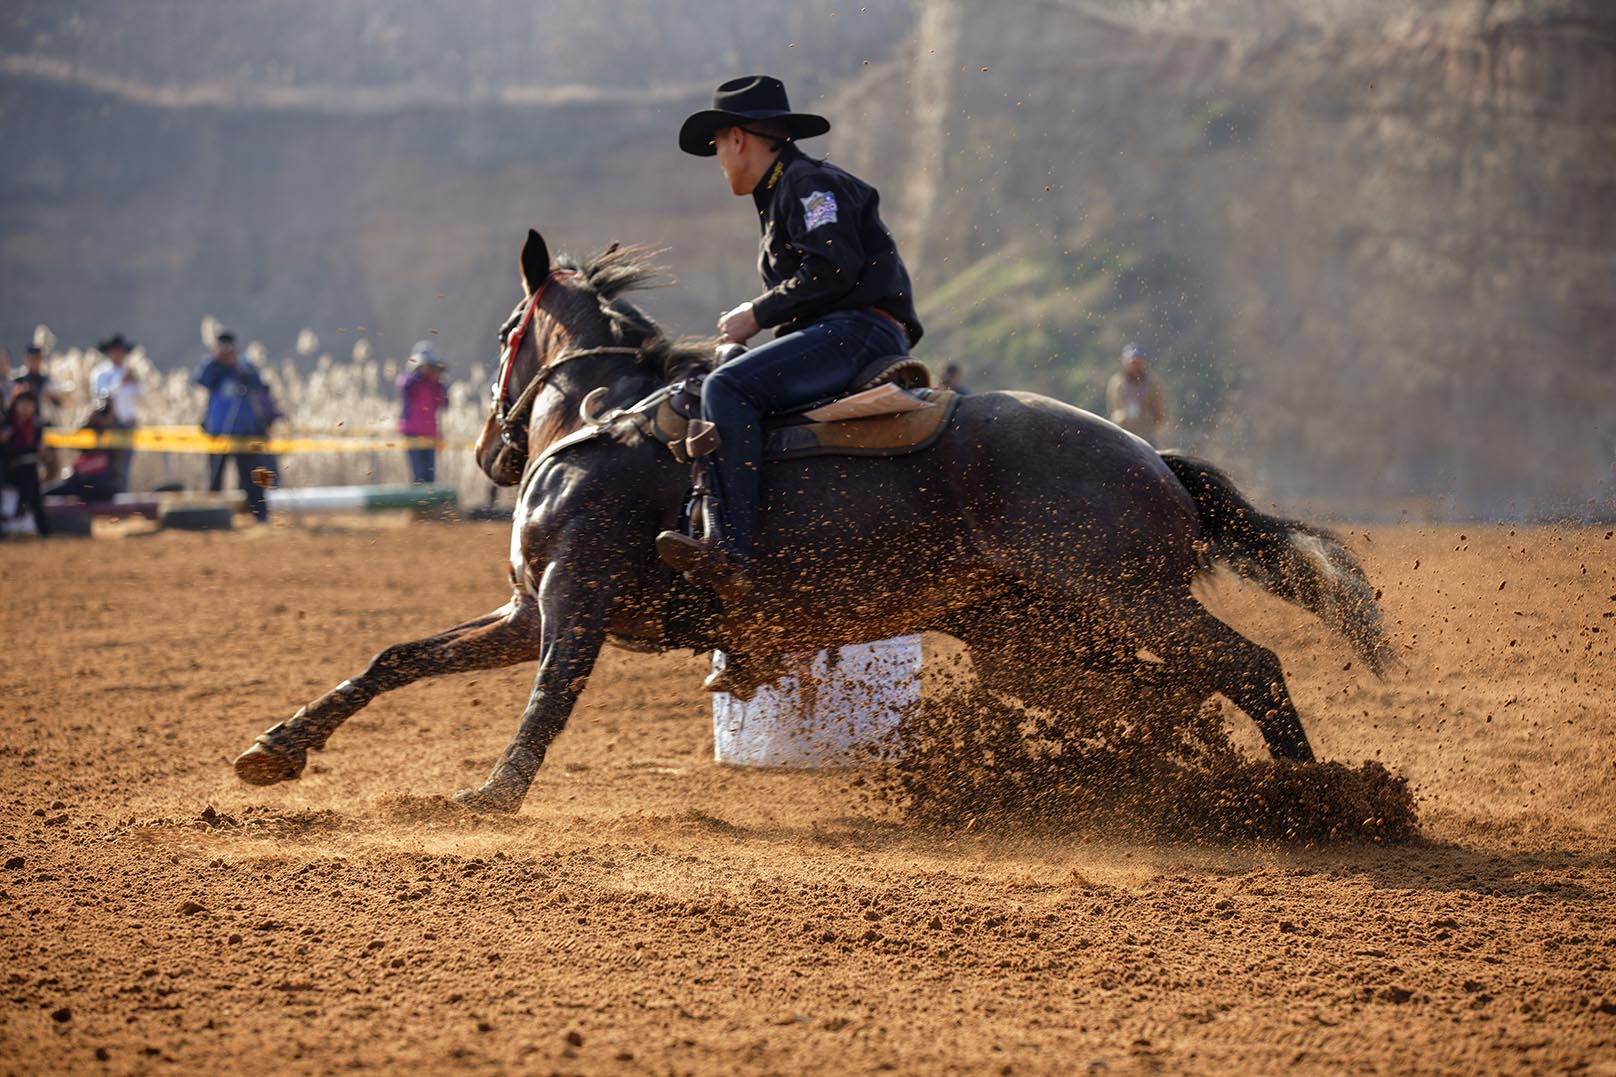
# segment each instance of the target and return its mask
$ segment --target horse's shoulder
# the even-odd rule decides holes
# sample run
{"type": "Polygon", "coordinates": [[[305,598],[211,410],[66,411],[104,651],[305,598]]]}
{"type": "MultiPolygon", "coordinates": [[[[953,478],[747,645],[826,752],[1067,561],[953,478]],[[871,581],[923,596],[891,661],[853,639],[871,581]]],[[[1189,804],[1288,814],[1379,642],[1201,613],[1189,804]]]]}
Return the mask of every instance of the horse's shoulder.
{"type": "Polygon", "coordinates": [[[529,467],[526,485],[573,489],[605,487],[613,489],[634,487],[629,477],[636,474],[654,472],[659,450],[664,454],[664,449],[625,423],[615,422],[606,426],[591,426],[573,432],[554,442],[538,455],[529,467]]]}

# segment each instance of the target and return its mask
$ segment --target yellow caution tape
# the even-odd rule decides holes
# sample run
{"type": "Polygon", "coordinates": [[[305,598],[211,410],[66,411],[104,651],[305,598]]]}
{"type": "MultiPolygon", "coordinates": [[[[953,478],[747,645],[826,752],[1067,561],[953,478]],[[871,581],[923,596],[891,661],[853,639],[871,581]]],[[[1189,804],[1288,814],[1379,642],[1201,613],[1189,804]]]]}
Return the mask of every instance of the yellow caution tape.
{"type": "Polygon", "coordinates": [[[442,443],[430,438],[397,435],[327,436],[217,437],[202,433],[195,427],[168,426],[109,431],[47,431],[44,438],[45,445],[69,449],[112,449],[175,453],[219,454],[236,453],[284,454],[366,452],[442,447],[442,443]]]}

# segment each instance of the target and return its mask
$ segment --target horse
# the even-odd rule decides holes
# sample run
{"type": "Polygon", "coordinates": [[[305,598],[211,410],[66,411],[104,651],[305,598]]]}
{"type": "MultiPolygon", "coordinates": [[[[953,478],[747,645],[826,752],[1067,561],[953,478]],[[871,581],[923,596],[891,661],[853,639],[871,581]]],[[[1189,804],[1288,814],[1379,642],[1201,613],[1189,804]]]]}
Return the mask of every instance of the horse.
{"type": "Polygon", "coordinates": [[[1092,413],[1028,392],[989,392],[961,397],[940,438],[923,450],[891,457],[822,456],[767,464],[750,590],[734,609],[679,577],[656,556],[654,536],[687,518],[691,471],[631,420],[636,405],[713,362],[711,343],[673,341],[623,295],[654,276],[646,249],[613,245],[592,258],[553,260],[542,235],[530,229],[520,256],[523,295],[498,333],[500,362],[488,418],[472,452],[494,483],[518,486],[510,548],[511,598],[497,609],[438,634],[382,649],[366,667],[264,733],[234,763],[240,779],[263,785],[295,778],[341,723],[378,695],[423,678],[537,661],[535,681],[512,738],[482,785],[453,794],[458,803],[477,812],[517,812],[607,643],[645,651],[716,648],[752,656],[812,651],[925,630],[961,639],[984,688],[1075,719],[1091,711],[1180,714],[1219,692],[1255,722],[1275,759],[1308,762],[1314,756],[1276,656],[1214,617],[1192,594],[1191,581],[1218,563],[1323,619],[1378,674],[1395,658],[1371,584],[1348,550],[1325,530],[1258,511],[1223,472],[1203,461],[1163,452],[1092,413]]]}

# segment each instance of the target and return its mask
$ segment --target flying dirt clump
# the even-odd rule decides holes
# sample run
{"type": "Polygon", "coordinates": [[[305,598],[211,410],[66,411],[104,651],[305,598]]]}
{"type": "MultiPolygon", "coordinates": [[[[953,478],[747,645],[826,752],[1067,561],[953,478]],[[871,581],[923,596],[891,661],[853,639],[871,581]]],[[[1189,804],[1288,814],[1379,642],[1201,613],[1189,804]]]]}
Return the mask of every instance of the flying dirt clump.
{"type": "Polygon", "coordinates": [[[918,823],[948,827],[1027,826],[1138,832],[1153,838],[1175,840],[1323,842],[1334,841],[1406,842],[1419,836],[1419,823],[1409,782],[1371,760],[1355,767],[1336,762],[1297,763],[1247,759],[1231,742],[1218,705],[1211,702],[1190,720],[1171,723],[1091,717],[1057,721],[973,686],[927,702],[904,718],[899,733],[901,747],[872,780],[875,792],[918,823]]]}

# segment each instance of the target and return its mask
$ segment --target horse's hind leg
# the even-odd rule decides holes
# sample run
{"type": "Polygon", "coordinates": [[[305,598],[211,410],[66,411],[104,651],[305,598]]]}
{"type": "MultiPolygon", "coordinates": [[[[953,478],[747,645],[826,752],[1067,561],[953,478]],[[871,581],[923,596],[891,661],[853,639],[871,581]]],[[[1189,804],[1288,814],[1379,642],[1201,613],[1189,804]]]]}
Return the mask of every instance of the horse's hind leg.
{"type": "Polygon", "coordinates": [[[1279,660],[1271,651],[1251,641],[1207,611],[1186,589],[1183,593],[1141,602],[1137,608],[1140,621],[1137,630],[1141,645],[1163,659],[1165,678],[1183,677],[1205,697],[1217,691],[1230,700],[1255,722],[1272,757],[1307,763],[1315,758],[1297,711],[1287,689],[1279,660]]]}
{"type": "Polygon", "coordinates": [[[1012,611],[946,628],[968,644],[976,677],[984,687],[1054,713],[1069,733],[1095,730],[1112,721],[1143,722],[1147,728],[1178,728],[1196,712],[1205,695],[1164,674],[1165,666],[1139,658],[1139,645],[1104,618],[1096,617],[1092,609],[1064,603],[1051,603],[1040,597],[1018,601],[1012,611]]]}
{"type": "Polygon", "coordinates": [[[506,666],[537,658],[540,651],[540,620],[537,609],[529,602],[514,599],[507,606],[433,636],[392,646],[377,654],[362,675],[343,682],[299,710],[292,718],[269,729],[234,761],[238,777],[251,784],[267,785],[299,777],[306,763],[307,751],[321,749],[334,730],[378,695],[432,676],[506,666]]]}

